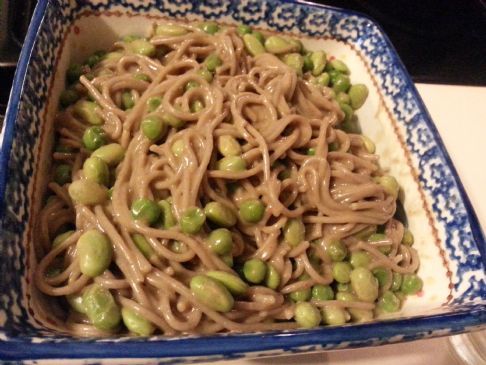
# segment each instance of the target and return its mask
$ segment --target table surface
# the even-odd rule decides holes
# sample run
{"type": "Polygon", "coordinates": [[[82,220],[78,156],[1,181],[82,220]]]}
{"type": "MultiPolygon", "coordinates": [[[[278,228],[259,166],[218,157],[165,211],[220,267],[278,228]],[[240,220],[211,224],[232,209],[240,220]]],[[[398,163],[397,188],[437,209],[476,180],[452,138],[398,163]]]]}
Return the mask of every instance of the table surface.
{"type": "MultiPolygon", "coordinates": [[[[482,226],[486,231],[486,194],[484,190],[486,183],[486,169],[478,167],[478,161],[486,151],[484,136],[486,129],[486,87],[474,87],[439,85],[416,84],[417,88],[423,99],[459,174],[482,226]]],[[[458,365],[462,364],[455,356],[448,337],[438,338],[371,348],[335,351],[268,358],[228,361],[217,364],[240,365],[292,364],[375,365],[395,364],[418,365],[428,364],[439,365],[458,365]]]]}

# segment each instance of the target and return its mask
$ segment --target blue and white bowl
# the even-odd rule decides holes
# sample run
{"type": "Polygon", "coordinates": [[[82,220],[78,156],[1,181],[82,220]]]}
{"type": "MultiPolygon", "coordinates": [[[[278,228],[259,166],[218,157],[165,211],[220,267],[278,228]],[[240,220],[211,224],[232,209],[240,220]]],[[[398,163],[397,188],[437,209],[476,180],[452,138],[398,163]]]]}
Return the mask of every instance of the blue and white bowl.
{"type": "Polygon", "coordinates": [[[410,78],[387,37],[373,21],[357,13],[296,1],[256,0],[227,1],[219,0],[129,1],[101,0],[95,1],[39,0],[22,52],[0,141],[0,195],[2,199],[0,225],[0,360],[25,363],[53,363],[92,364],[97,363],[126,364],[206,361],[233,358],[377,345],[478,330],[486,324],[486,242],[477,219],[441,140],[410,78]],[[408,299],[401,313],[366,324],[293,331],[168,338],[160,337],[148,338],[75,339],[54,332],[35,315],[44,309],[32,284],[34,225],[42,199],[52,143],[52,123],[64,81],[65,70],[70,62],[84,60],[92,51],[108,47],[121,36],[134,33],[145,34],[153,22],[168,18],[184,21],[210,19],[229,24],[245,23],[257,28],[300,36],[308,49],[323,48],[350,66],[352,83],[363,82],[370,87],[370,96],[364,107],[358,111],[364,132],[375,141],[382,166],[399,179],[405,194],[405,208],[421,260],[420,274],[425,283],[422,295],[408,299]]]}

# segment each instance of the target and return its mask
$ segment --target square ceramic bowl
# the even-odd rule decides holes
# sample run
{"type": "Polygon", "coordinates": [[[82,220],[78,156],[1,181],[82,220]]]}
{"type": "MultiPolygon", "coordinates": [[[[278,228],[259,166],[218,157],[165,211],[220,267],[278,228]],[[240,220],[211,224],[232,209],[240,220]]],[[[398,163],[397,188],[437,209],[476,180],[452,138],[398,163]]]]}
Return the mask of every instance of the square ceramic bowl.
{"type": "Polygon", "coordinates": [[[458,177],[438,134],[409,76],[385,34],[372,20],[356,13],[301,2],[265,0],[222,1],[173,0],[116,1],[112,0],[82,1],[40,0],[27,36],[16,75],[7,115],[0,139],[0,195],[2,202],[0,257],[0,358],[15,361],[38,361],[68,363],[147,363],[212,360],[377,345],[482,329],[486,322],[486,249],[485,238],[458,177]],[[45,188],[45,173],[52,145],[52,123],[64,81],[64,74],[69,63],[84,60],[92,51],[109,47],[116,39],[128,34],[146,34],[152,23],[169,18],[182,21],[214,20],[228,24],[244,23],[256,28],[299,36],[308,49],[323,49],[350,65],[352,83],[366,83],[370,89],[369,101],[358,112],[364,132],[375,141],[382,166],[400,180],[404,193],[404,205],[410,227],[416,238],[415,246],[421,259],[419,274],[424,280],[424,288],[420,295],[408,299],[401,313],[366,324],[281,332],[234,334],[172,338],[156,337],[148,339],[123,338],[97,339],[75,339],[49,330],[49,323],[42,323],[35,314],[39,304],[32,282],[34,226],[45,188]]]}

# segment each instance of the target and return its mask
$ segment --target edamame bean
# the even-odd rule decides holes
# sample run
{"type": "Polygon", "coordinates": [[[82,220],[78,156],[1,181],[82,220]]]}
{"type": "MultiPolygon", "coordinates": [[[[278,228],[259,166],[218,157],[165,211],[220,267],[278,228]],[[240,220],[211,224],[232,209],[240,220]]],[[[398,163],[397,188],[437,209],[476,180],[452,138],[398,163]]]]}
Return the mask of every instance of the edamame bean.
{"type": "Polygon", "coordinates": [[[107,236],[95,229],[91,229],[81,235],[77,242],[77,255],[79,259],[79,266],[81,273],[90,277],[95,277],[100,275],[107,269],[111,262],[113,253],[112,245],[107,236]]]}
{"type": "Polygon", "coordinates": [[[377,303],[377,307],[382,310],[389,313],[398,311],[400,308],[401,303],[399,298],[392,292],[391,291],[387,291],[383,293],[383,295],[378,299],[377,303]]]}
{"type": "Polygon", "coordinates": [[[156,110],[161,105],[162,101],[162,100],[160,97],[156,96],[154,97],[152,97],[147,100],[148,110],[148,112],[152,112],[156,110]]]}
{"type": "Polygon", "coordinates": [[[245,36],[243,35],[248,34],[252,32],[252,30],[250,26],[244,24],[240,24],[237,28],[237,33],[241,36],[245,36]]]}
{"type": "Polygon", "coordinates": [[[184,27],[173,24],[161,24],[156,27],[155,33],[156,35],[167,36],[180,36],[184,35],[188,33],[188,30],[184,27]]]}
{"type": "Polygon", "coordinates": [[[204,211],[208,219],[219,226],[226,227],[230,227],[236,224],[237,218],[231,209],[221,203],[217,202],[209,202],[205,207],[204,211]]]}
{"type": "Polygon", "coordinates": [[[334,79],[332,87],[334,91],[338,94],[340,92],[347,92],[350,87],[350,81],[349,76],[342,74],[340,74],[334,79]]]}
{"type": "Polygon", "coordinates": [[[311,156],[315,156],[316,152],[316,149],[313,147],[312,147],[308,149],[306,153],[307,155],[311,156]]]}
{"type": "Polygon", "coordinates": [[[339,240],[333,240],[326,242],[324,245],[324,249],[327,254],[331,259],[334,263],[335,262],[343,261],[346,256],[348,252],[347,247],[339,240]]]}
{"type": "Polygon", "coordinates": [[[126,326],[128,330],[138,335],[143,336],[150,336],[154,332],[155,328],[153,324],[149,321],[131,309],[126,307],[122,307],[121,313],[124,325],[126,326]]]}
{"type": "Polygon", "coordinates": [[[136,233],[131,236],[131,237],[135,245],[139,250],[146,258],[150,259],[155,253],[154,249],[152,248],[147,240],[143,235],[136,233]]]}
{"type": "Polygon", "coordinates": [[[324,86],[328,86],[330,81],[330,77],[328,73],[325,72],[318,76],[318,77],[316,80],[319,85],[324,86]]]}
{"type": "Polygon", "coordinates": [[[213,79],[213,73],[207,69],[206,68],[202,68],[197,71],[197,74],[200,76],[209,83],[211,83],[213,79]]]}
{"type": "Polygon", "coordinates": [[[216,311],[224,313],[231,311],[234,304],[234,299],[226,287],[218,281],[207,276],[201,275],[197,275],[192,278],[190,282],[190,287],[193,294],[198,301],[210,308],[216,311]]]}
{"type": "Polygon", "coordinates": [[[54,248],[61,244],[62,243],[71,236],[74,232],[73,230],[70,230],[56,236],[52,243],[52,248],[54,248]]]}
{"type": "Polygon", "coordinates": [[[343,126],[343,129],[347,128],[350,129],[349,127],[350,126],[345,126],[344,123],[348,123],[351,122],[354,112],[352,108],[347,104],[343,103],[339,104],[339,105],[344,114],[343,126]]]}
{"type": "Polygon", "coordinates": [[[352,269],[351,265],[347,262],[337,262],[333,264],[332,272],[333,276],[336,281],[340,283],[347,283],[350,281],[350,277],[352,269]]]}
{"type": "Polygon", "coordinates": [[[351,285],[354,291],[359,299],[368,302],[373,302],[377,299],[379,290],[378,280],[374,277],[370,270],[363,267],[359,267],[351,271],[350,277],[351,285]]]}
{"type": "Polygon", "coordinates": [[[101,159],[97,157],[90,157],[85,160],[83,167],[83,173],[86,179],[91,180],[99,184],[103,185],[107,185],[109,181],[109,172],[108,165],[101,159]]]}
{"type": "Polygon", "coordinates": [[[193,234],[198,233],[204,224],[206,219],[204,212],[201,208],[194,207],[186,210],[183,214],[180,219],[180,226],[183,233],[193,234]]]}
{"type": "Polygon", "coordinates": [[[322,309],[322,315],[323,321],[325,324],[332,325],[342,325],[346,323],[349,319],[349,313],[348,313],[342,308],[330,305],[323,308],[322,309]]]}
{"type": "Polygon", "coordinates": [[[201,85],[195,81],[193,80],[189,80],[184,87],[184,89],[186,92],[192,89],[197,88],[201,85]]]}
{"type": "Polygon", "coordinates": [[[234,262],[233,257],[231,254],[227,254],[220,257],[221,259],[227,266],[232,267],[233,267],[234,262]]]}
{"type": "Polygon", "coordinates": [[[216,68],[222,65],[222,61],[217,55],[213,53],[206,57],[205,61],[204,62],[205,67],[211,72],[213,72],[217,69],[216,68]]]}
{"type": "Polygon", "coordinates": [[[263,218],[265,211],[265,206],[260,200],[256,199],[248,200],[241,203],[239,207],[239,215],[244,222],[251,223],[257,223],[263,218]]]}
{"type": "Polygon", "coordinates": [[[126,43],[130,43],[137,39],[140,39],[141,37],[141,36],[133,34],[129,34],[131,35],[127,35],[122,38],[122,41],[126,43]]]}
{"type": "Polygon", "coordinates": [[[192,113],[197,113],[204,109],[204,104],[199,100],[193,100],[195,101],[191,102],[190,109],[192,113]]]}
{"type": "Polygon", "coordinates": [[[367,86],[363,84],[355,84],[350,87],[348,94],[350,99],[350,103],[353,109],[359,109],[363,105],[367,98],[369,93],[367,86]]]}
{"type": "Polygon", "coordinates": [[[394,177],[389,175],[384,175],[386,176],[380,176],[375,178],[376,182],[380,185],[382,186],[386,193],[390,195],[395,199],[397,199],[400,187],[397,181],[394,177]]]}
{"type": "Polygon", "coordinates": [[[174,155],[176,157],[181,157],[184,152],[185,146],[185,144],[183,140],[181,139],[174,141],[171,147],[171,151],[174,155]]]}
{"type": "Polygon", "coordinates": [[[208,243],[211,250],[215,253],[219,255],[225,255],[231,253],[233,246],[233,241],[231,233],[228,229],[224,228],[220,228],[211,232],[208,237],[208,243]]]}
{"type": "MultiPolygon", "coordinates": [[[[372,233],[368,238],[368,242],[374,242],[387,241],[388,239],[386,235],[381,233],[372,233]]],[[[386,255],[390,253],[392,248],[391,245],[379,245],[381,246],[376,246],[378,250],[382,253],[386,255]]]]}
{"type": "Polygon", "coordinates": [[[250,259],[244,263],[243,270],[243,274],[246,280],[252,283],[257,284],[261,283],[264,279],[266,275],[267,267],[263,261],[259,259],[250,259]]]}
{"type": "Polygon", "coordinates": [[[123,160],[125,153],[125,151],[122,146],[116,143],[112,143],[107,145],[99,147],[93,152],[91,156],[99,158],[103,161],[110,166],[115,166],[119,164],[123,160]]]}
{"type": "Polygon", "coordinates": [[[376,147],[373,141],[368,137],[364,135],[361,135],[363,142],[365,148],[368,153],[373,154],[375,153],[376,147]]]}
{"type": "Polygon", "coordinates": [[[372,272],[376,279],[378,280],[379,288],[383,288],[386,284],[390,278],[390,272],[386,269],[382,267],[378,267],[374,269],[373,270],[372,272]]]}
{"type": "Polygon", "coordinates": [[[269,288],[275,290],[279,287],[281,278],[279,273],[272,264],[267,264],[267,268],[265,278],[265,285],[269,288]]]}
{"type": "Polygon", "coordinates": [[[54,181],[61,186],[71,181],[71,176],[72,170],[70,165],[65,164],[61,164],[56,167],[54,175],[54,181]]]}
{"type": "Polygon", "coordinates": [[[236,295],[244,295],[249,287],[246,283],[237,276],[223,271],[208,271],[205,275],[218,281],[222,284],[229,290],[231,294],[236,295]]]}
{"type": "Polygon", "coordinates": [[[294,47],[293,52],[299,53],[300,54],[303,50],[303,46],[302,42],[298,39],[290,38],[286,38],[287,41],[291,43],[294,47]]]}
{"type": "Polygon", "coordinates": [[[252,34],[245,34],[243,37],[244,44],[246,49],[252,56],[256,56],[258,55],[266,52],[265,48],[258,38],[254,35],[252,34]]]}
{"type": "Polygon", "coordinates": [[[131,213],[134,220],[140,221],[150,226],[157,222],[161,214],[161,210],[158,204],[155,202],[146,198],[139,198],[132,203],[131,208],[131,213]]]}
{"type": "Polygon", "coordinates": [[[184,126],[186,122],[169,113],[166,112],[161,115],[161,117],[162,121],[167,125],[168,125],[174,128],[180,128],[184,126]]]}
{"type": "Polygon", "coordinates": [[[74,89],[67,89],[62,91],[61,95],[59,100],[62,107],[65,108],[74,103],[80,98],[79,93],[74,89]]]}
{"type": "Polygon", "coordinates": [[[218,161],[217,166],[218,170],[220,170],[230,172],[241,172],[246,170],[246,162],[242,157],[238,156],[227,156],[222,158],[222,159],[218,161]]]}
{"type": "Polygon", "coordinates": [[[294,70],[295,70],[298,75],[302,75],[303,71],[303,67],[304,61],[302,56],[298,53],[289,53],[291,54],[286,54],[283,58],[284,63],[288,66],[294,70]]]}
{"type": "Polygon", "coordinates": [[[219,31],[219,27],[215,22],[207,21],[209,22],[204,22],[200,24],[199,23],[199,28],[203,31],[207,33],[212,35],[219,31]]]}
{"type": "Polygon", "coordinates": [[[341,291],[337,293],[336,294],[336,300],[348,302],[352,301],[356,301],[359,299],[353,293],[341,291]]]}
{"type": "Polygon", "coordinates": [[[310,56],[310,58],[312,62],[313,67],[312,68],[312,72],[313,76],[319,76],[323,71],[326,65],[327,56],[325,52],[323,51],[318,51],[316,52],[312,52],[310,56]]]}
{"type": "Polygon", "coordinates": [[[258,41],[263,45],[265,41],[265,37],[264,36],[261,32],[257,31],[253,31],[252,34],[255,38],[257,38],[258,41]]]}
{"type": "Polygon", "coordinates": [[[301,219],[295,218],[291,218],[293,219],[288,220],[283,229],[284,239],[291,247],[295,247],[301,243],[305,238],[305,226],[301,219]]]}
{"type": "Polygon", "coordinates": [[[79,313],[86,314],[86,308],[83,301],[83,297],[82,293],[75,293],[66,296],[66,299],[72,309],[79,313]]]}
{"type": "Polygon", "coordinates": [[[157,116],[153,115],[149,116],[142,120],[141,125],[141,129],[144,135],[149,139],[154,142],[159,141],[167,132],[168,128],[166,123],[161,119],[157,116]]]}
{"type": "Polygon", "coordinates": [[[325,301],[326,300],[333,300],[334,298],[334,293],[332,288],[328,285],[317,284],[312,287],[311,293],[311,297],[312,299],[325,301]]]}
{"type": "Polygon", "coordinates": [[[330,61],[330,67],[335,70],[340,72],[341,73],[348,74],[350,73],[349,69],[345,63],[337,59],[333,59],[335,60],[330,61]]]}
{"type": "Polygon", "coordinates": [[[399,291],[401,287],[402,281],[402,274],[394,272],[393,275],[392,280],[392,284],[390,288],[390,290],[394,291],[399,291]]]}
{"type": "Polygon", "coordinates": [[[361,323],[368,322],[372,320],[373,320],[373,312],[374,311],[355,308],[348,308],[348,311],[351,316],[351,318],[354,322],[361,323]]]}
{"type": "Polygon", "coordinates": [[[101,285],[95,284],[86,289],[83,294],[83,302],[86,309],[86,314],[94,326],[99,329],[107,331],[115,329],[121,321],[121,315],[120,310],[109,290],[104,288],[101,285]]]}
{"type": "Polygon", "coordinates": [[[82,180],[77,180],[71,183],[68,189],[69,194],[72,200],[76,203],[86,205],[91,205],[102,204],[108,197],[108,192],[107,188],[93,181],[84,179],[82,180]]]}
{"type": "Polygon", "coordinates": [[[134,76],[135,79],[138,80],[148,82],[152,81],[151,80],[149,76],[143,73],[136,73],[134,76]]]}
{"type": "Polygon", "coordinates": [[[340,104],[342,103],[350,105],[350,99],[349,95],[343,92],[339,92],[336,97],[336,101],[340,104]]]}
{"type": "MultiPolygon", "coordinates": [[[[297,302],[302,302],[307,301],[311,298],[312,292],[311,288],[309,287],[307,288],[300,289],[290,293],[289,296],[292,301],[297,302]]],[[[305,273],[300,276],[298,280],[300,281],[304,281],[309,279],[310,278],[308,274],[305,273]]]]}
{"type": "Polygon", "coordinates": [[[176,225],[177,223],[176,219],[172,211],[172,204],[167,200],[161,200],[157,203],[161,209],[161,216],[162,220],[161,224],[163,228],[168,229],[176,225]]]}
{"type": "Polygon", "coordinates": [[[303,60],[304,61],[303,66],[303,72],[312,71],[313,67],[313,63],[311,57],[311,53],[308,53],[304,55],[303,60]]]}
{"type": "Polygon", "coordinates": [[[402,278],[402,282],[400,288],[402,292],[408,295],[413,295],[417,293],[422,290],[423,286],[423,282],[422,279],[415,274],[405,274],[402,278]]]}
{"type": "Polygon", "coordinates": [[[121,97],[122,105],[123,110],[127,110],[133,108],[135,104],[135,100],[131,91],[127,91],[123,92],[121,97]]]}
{"type": "Polygon", "coordinates": [[[338,283],[336,286],[336,290],[339,292],[352,292],[352,289],[349,283],[345,284],[341,283],[338,283]]]}
{"type": "Polygon", "coordinates": [[[113,62],[118,62],[123,56],[123,54],[119,52],[110,52],[106,54],[104,58],[106,61],[113,62]]]}
{"type": "Polygon", "coordinates": [[[178,241],[172,241],[171,245],[170,243],[170,248],[173,252],[181,254],[181,253],[185,253],[187,250],[187,246],[185,243],[178,241]]]}
{"type": "Polygon", "coordinates": [[[370,255],[365,251],[353,251],[350,258],[350,262],[353,267],[353,268],[364,267],[368,267],[369,264],[371,260],[370,255]]]}
{"type": "Polygon", "coordinates": [[[106,138],[104,130],[101,127],[95,126],[86,129],[83,135],[82,139],[84,147],[89,150],[93,151],[103,146],[106,142],[106,138]]]}
{"type": "Polygon", "coordinates": [[[83,75],[84,71],[83,67],[79,64],[74,63],[76,64],[71,64],[68,68],[66,72],[66,77],[68,84],[72,84],[78,82],[80,77],[83,75]]]}
{"type": "Polygon", "coordinates": [[[274,54],[283,54],[295,51],[296,49],[295,45],[283,38],[279,36],[269,36],[265,41],[264,45],[267,52],[274,54]]]}
{"type": "Polygon", "coordinates": [[[295,308],[294,317],[296,322],[303,328],[310,328],[317,327],[322,320],[321,315],[319,311],[313,304],[306,302],[301,302],[296,304],[295,308]]]}
{"type": "Polygon", "coordinates": [[[99,125],[103,124],[103,120],[100,115],[98,115],[99,106],[94,102],[86,100],[78,100],[74,105],[73,110],[74,114],[81,119],[86,122],[93,125],[99,125]]]}
{"type": "Polygon", "coordinates": [[[411,231],[407,229],[405,229],[404,232],[401,242],[403,244],[407,246],[412,246],[414,242],[414,237],[411,231]]]}
{"type": "Polygon", "coordinates": [[[241,153],[241,147],[237,140],[232,136],[230,135],[223,135],[219,137],[218,138],[217,144],[218,150],[222,155],[226,157],[229,156],[239,156],[241,153]]]}

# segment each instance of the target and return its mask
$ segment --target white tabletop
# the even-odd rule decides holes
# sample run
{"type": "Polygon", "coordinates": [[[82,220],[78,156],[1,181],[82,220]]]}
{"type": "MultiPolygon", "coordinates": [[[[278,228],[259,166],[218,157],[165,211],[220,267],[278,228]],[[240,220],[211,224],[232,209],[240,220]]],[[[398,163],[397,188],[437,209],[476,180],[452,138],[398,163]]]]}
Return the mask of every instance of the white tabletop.
{"type": "MultiPolygon", "coordinates": [[[[486,171],[482,163],[486,150],[486,143],[484,139],[486,131],[486,87],[471,87],[417,84],[418,89],[432,117],[459,174],[484,230],[486,230],[486,171]]],[[[392,364],[415,365],[458,365],[462,364],[456,358],[447,337],[370,348],[335,351],[249,360],[238,360],[222,362],[217,364],[239,365],[294,364],[371,365],[388,365],[392,364]]]]}

